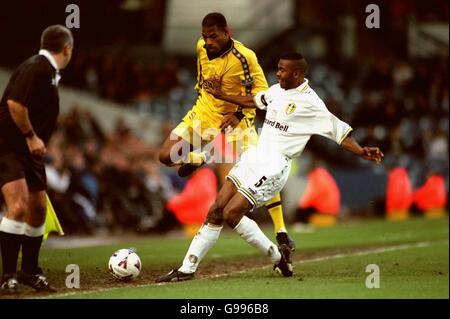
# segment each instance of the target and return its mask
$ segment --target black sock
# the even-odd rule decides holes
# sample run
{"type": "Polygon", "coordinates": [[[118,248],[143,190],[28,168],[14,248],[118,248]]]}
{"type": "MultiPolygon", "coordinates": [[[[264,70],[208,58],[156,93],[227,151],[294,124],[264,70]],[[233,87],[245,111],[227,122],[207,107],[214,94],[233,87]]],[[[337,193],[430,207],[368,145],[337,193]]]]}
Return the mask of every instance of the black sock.
{"type": "Polygon", "coordinates": [[[34,275],[38,273],[38,264],[40,248],[42,243],[43,237],[42,235],[37,237],[30,237],[23,234],[22,247],[22,265],[21,267],[23,272],[34,275]]]}
{"type": "Polygon", "coordinates": [[[18,256],[20,249],[23,235],[8,233],[0,231],[0,245],[2,254],[2,258],[3,274],[16,273],[17,269],[17,264],[18,256]]]}

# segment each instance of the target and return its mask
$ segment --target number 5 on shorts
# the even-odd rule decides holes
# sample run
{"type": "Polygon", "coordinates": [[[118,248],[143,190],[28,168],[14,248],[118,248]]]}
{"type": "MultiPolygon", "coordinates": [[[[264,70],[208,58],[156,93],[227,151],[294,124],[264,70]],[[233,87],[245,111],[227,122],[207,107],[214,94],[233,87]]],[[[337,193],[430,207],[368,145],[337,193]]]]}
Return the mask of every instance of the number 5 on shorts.
{"type": "Polygon", "coordinates": [[[255,184],[253,185],[256,187],[260,187],[263,183],[263,182],[267,180],[268,179],[264,176],[255,184]]]}

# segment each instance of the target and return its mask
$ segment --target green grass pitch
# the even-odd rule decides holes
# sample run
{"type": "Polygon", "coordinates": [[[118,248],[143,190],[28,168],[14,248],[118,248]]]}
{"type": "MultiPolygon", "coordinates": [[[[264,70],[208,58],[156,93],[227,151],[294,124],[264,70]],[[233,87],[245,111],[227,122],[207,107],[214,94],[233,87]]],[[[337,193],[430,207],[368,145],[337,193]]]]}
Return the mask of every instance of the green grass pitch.
{"type": "MultiPolygon", "coordinates": [[[[154,284],[151,279],[180,265],[191,240],[181,237],[148,237],[112,245],[67,249],[42,249],[41,263],[52,283],[58,288],[59,292],[53,295],[37,294],[28,291],[18,297],[25,298],[138,298],[165,299],[251,298],[288,299],[319,298],[449,298],[449,277],[448,218],[433,220],[415,218],[401,222],[389,222],[382,219],[341,224],[331,228],[320,229],[310,233],[291,233],[297,244],[297,251],[293,254],[295,275],[291,278],[283,278],[272,271],[272,266],[269,260],[231,231],[225,230],[218,241],[200,265],[196,280],[176,283],[154,284]],[[142,261],[143,269],[138,279],[129,283],[123,283],[116,280],[107,272],[107,263],[110,255],[118,248],[136,247],[142,261]],[[65,271],[67,264],[77,264],[80,268],[80,289],[69,289],[65,287],[65,280],[68,275],[65,271]],[[366,288],[366,277],[372,274],[365,271],[368,264],[376,264],[379,268],[379,288],[366,288]]],[[[267,235],[274,241],[274,236],[269,226],[264,228],[267,235]]]]}

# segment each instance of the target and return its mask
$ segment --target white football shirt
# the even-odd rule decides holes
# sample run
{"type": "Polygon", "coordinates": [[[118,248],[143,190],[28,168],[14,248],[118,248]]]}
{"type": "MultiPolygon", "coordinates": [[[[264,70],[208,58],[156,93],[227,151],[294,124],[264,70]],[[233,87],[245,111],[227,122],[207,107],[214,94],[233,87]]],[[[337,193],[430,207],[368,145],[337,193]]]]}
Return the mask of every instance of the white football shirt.
{"type": "Polygon", "coordinates": [[[290,159],[300,156],[311,136],[315,134],[323,136],[340,144],[344,139],[352,130],[348,124],[340,120],[327,109],[324,102],[321,99],[309,85],[307,78],[298,88],[286,90],[282,89],[279,84],[272,85],[267,91],[259,92],[254,98],[256,106],[267,111],[261,133],[258,140],[257,149],[258,157],[272,158],[277,155],[281,155],[290,159]]]}

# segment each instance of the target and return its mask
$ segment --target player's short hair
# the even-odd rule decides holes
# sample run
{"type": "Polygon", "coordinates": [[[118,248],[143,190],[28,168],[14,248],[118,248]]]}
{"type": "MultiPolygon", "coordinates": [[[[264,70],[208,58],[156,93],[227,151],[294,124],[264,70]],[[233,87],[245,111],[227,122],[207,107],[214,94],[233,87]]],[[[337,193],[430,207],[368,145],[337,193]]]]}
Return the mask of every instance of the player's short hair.
{"type": "Polygon", "coordinates": [[[227,26],[227,22],[225,16],[222,14],[217,12],[213,12],[208,14],[203,18],[202,23],[202,27],[211,27],[216,26],[219,28],[217,29],[225,30],[227,26]]]}
{"type": "Polygon", "coordinates": [[[308,67],[308,65],[305,58],[304,57],[301,53],[293,52],[287,52],[280,55],[280,59],[293,61],[297,62],[297,66],[298,66],[303,75],[306,74],[308,67]]]}
{"type": "Polygon", "coordinates": [[[73,44],[73,37],[71,31],[67,28],[61,25],[53,25],[48,27],[42,32],[41,39],[41,48],[55,53],[60,53],[67,44],[73,44]]]}

